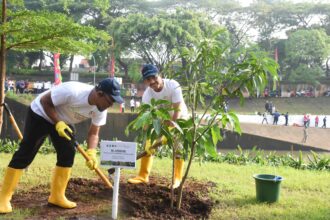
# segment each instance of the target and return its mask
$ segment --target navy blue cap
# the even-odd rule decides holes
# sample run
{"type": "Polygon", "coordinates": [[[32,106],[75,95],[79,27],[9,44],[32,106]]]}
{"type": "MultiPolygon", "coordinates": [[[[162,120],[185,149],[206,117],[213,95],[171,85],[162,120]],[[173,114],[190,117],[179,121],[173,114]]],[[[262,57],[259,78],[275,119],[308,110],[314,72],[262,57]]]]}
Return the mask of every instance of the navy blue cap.
{"type": "Polygon", "coordinates": [[[144,64],[142,68],[141,72],[143,79],[144,80],[151,76],[153,76],[157,75],[159,71],[157,67],[155,65],[149,64],[144,64]]]}
{"type": "Polygon", "coordinates": [[[124,101],[120,94],[120,85],[117,80],[116,80],[113,78],[106,78],[99,82],[97,86],[96,86],[98,90],[102,91],[106,94],[110,96],[118,103],[123,103],[124,101]]]}

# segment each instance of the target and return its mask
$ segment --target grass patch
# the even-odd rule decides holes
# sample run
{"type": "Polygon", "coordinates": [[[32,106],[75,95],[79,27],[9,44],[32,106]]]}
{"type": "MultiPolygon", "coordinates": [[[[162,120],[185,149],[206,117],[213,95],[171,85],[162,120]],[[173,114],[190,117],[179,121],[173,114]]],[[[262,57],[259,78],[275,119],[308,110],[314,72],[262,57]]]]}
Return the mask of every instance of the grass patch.
{"type": "MultiPolygon", "coordinates": [[[[247,165],[243,166],[220,163],[209,162],[201,165],[194,163],[191,169],[190,176],[200,181],[211,181],[217,184],[210,194],[210,197],[216,202],[210,219],[327,219],[330,215],[330,172],[324,171],[297,170],[293,168],[285,167],[277,167],[253,165],[247,165]],[[276,174],[286,178],[281,184],[280,202],[273,204],[258,203],[255,198],[255,184],[252,175],[259,173],[276,174]]],[[[26,173],[24,173],[19,185],[18,190],[28,190],[37,185],[49,184],[51,177],[51,170],[55,166],[56,160],[55,154],[50,154],[46,155],[38,154],[26,173]]],[[[95,173],[90,171],[86,168],[84,160],[81,155],[77,154],[75,159],[75,163],[73,168],[72,177],[92,178],[96,177],[95,173]]],[[[157,159],[156,157],[151,175],[161,175],[170,178],[171,162],[169,159],[157,159]]],[[[0,168],[1,182],[4,171],[12,155],[1,153],[0,168]]],[[[16,210],[13,214],[19,219],[24,219],[25,216],[29,216],[34,210],[16,210]]],[[[137,170],[123,170],[122,174],[126,180],[129,176],[137,174],[137,170]]]]}
{"type": "MultiPolygon", "coordinates": [[[[210,219],[327,219],[330,215],[330,172],[326,171],[320,171],[298,170],[292,168],[284,167],[275,168],[270,166],[247,165],[245,166],[232,165],[224,163],[213,163],[209,162],[201,165],[197,164],[193,164],[190,176],[202,181],[210,181],[215,182],[217,187],[209,194],[216,203],[210,219]],[[255,184],[252,175],[261,173],[272,174],[276,174],[286,178],[281,184],[280,202],[273,204],[268,204],[258,203],[255,198],[255,184]]],[[[155,159],[153,172],[162,175],[170,176],[171,165],[169,159],[155,159]]]]}

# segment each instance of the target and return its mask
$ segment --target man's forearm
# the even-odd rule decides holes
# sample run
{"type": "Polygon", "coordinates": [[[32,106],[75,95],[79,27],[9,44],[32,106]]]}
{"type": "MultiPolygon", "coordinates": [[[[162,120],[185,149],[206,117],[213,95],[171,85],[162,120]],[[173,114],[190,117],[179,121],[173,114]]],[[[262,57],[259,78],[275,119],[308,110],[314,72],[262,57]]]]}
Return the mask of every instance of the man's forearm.
{"type": "Polygon", "coordinates": [[[87,142],[88,148],[88,149],[92,149],[97,147],[99,139],[99,136],[97,135],[90,135],[88,138],[87,142]]]}

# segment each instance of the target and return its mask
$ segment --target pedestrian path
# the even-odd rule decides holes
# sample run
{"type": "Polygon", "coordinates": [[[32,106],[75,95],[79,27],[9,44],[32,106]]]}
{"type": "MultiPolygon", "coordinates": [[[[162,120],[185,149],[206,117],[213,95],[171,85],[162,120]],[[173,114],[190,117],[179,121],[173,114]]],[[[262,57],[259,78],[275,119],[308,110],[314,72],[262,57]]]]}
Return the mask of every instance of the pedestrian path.
{"type": "Polygon", "coordinates": [[[291,126],[275,125],[263,125],[255,123],[241,123],[241,128],[243,133],[247,133],[251,134],[270,138],[295,143],[306,145],[321,149],[330,151],[330,144],[329,139],[330,133],[330,129],[312,128],[314,127],[308,128],[308,135],[306,143],[302,143],[304,132],[304,128],[302,127],[291,126]]]}

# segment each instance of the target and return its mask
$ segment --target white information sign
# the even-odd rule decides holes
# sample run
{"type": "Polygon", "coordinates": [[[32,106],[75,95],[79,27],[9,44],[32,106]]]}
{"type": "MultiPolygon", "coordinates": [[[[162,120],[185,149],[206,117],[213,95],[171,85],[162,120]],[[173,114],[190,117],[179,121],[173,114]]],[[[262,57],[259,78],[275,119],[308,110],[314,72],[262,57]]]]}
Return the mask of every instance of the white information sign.
{"type": "Polygon", "coordinates": [[[136,155],[137,143],[133,142],[110,141],[109,141],[103,140],[100,143],[101,151],[100,158],[100,162],[102,166],[107,167],[123,168],[130,169],[135,169],[136,167],[136,155]]]}

